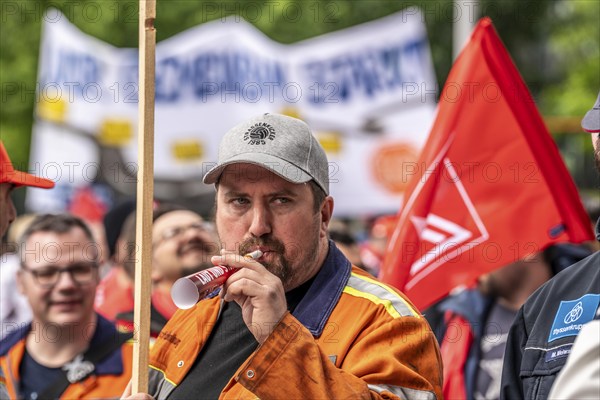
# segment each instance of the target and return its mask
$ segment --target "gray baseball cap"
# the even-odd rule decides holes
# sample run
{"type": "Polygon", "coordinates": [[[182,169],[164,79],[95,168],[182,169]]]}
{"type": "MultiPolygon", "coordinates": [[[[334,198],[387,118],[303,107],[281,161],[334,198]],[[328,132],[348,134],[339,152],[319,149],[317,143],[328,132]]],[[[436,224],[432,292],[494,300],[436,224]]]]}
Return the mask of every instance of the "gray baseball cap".
{"type": "Polygon", "coordinates": [[[600,132],[600,92],[593,108],[587,112],[582,121],[581,125],[584,130],[588,132],[600,132]]]}
{"type": "Polygon", "coordinates": [[[303,183],[313,180],[329,195],[328,161],[324,150],[314,136],[306,123],[298,119],[282,115],[266,113],[237,125],[226,133],[220,144],[217,165],[207,172],[203,179],[203,183],[210,184],[217,183],[223,171],[228,165],[240,163],[249,163],[261,166],[288,181],[295,183],[303,183]]]}

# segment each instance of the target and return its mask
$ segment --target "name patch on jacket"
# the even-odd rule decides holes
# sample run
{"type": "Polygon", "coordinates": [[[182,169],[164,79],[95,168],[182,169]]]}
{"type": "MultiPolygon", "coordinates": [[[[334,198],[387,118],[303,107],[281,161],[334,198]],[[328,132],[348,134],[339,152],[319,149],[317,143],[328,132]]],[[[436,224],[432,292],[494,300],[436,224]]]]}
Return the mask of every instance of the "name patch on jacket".
{"type": "Polygon", "coordinates": [[[549,362],[558,359],[566,357],[570,354],[572,349],[573,345],[572,343],[557,347],[559,348],[551,349],[546,352],[545,361],[545,362],[549,362]]]}
{"type": "Polygon", "coordinates": [[[584,324],[592,320],[600,302],[600,294],[587,294],[578,299],[569,301],[561,301],[559,308],[554,318],[554,321],[550,331],[548,342],[551,342],[560,338],[570,336],[577,336],[584,324]]]}

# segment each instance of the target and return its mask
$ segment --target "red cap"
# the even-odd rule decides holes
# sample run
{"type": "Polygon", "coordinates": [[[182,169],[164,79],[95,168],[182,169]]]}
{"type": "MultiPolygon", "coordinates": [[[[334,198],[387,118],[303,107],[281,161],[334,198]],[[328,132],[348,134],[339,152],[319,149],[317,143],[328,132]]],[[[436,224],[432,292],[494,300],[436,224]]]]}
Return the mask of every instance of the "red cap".
{"type": "Polygon", "coordinates": [[[43,188],[53,188],[55,184],[53,181],[23,172],[15,170],[8,155],[2,142],[0,140],[0,183],[11,183],[17,186],[27,186],[43,188]]]}

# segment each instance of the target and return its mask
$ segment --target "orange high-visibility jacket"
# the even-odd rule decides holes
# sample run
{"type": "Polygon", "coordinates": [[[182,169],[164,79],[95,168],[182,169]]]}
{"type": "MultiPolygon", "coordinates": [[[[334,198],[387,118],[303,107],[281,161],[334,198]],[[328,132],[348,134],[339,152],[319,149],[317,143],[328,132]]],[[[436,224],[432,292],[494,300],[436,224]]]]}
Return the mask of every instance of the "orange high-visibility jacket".
{"type": "Polygon", "coordinates": [[[6,381],[1,368],[0,369],[0,399],[4,400],[9,398],[8,393],[6,387],[6,381]]]}
{"type": "MultiPolygon", "coordinates": [[[[397,399],[442,399],[442,366],[437,342],[427,322],[401,293],[377,280],[351,264],[331,243],[328,257],[306,294],[292,314],[286,313],[269,337],[244,363],[226,385],[219,398],[226,399],[275,398],[288,399],[384,398],[397,399]]],[[[200,301],[193,309],[178,311],[162,330],[151,351],[149,393],[158,399],[165,399],[178,384],[182,382],[208,338],[220,314],[222,303],[219,296],[200,301]]]]}
{"type": "MultiPolygon", "coordinates": [[[[93,373],[79,382],[71,383],[61,395],[59,399],[96,399],[119,398],[125,389],[131,377],[132,365],[132,342],[128,341],[98,362],[93,373]]],[[[30,325],[16,331],[1,342],[0,351],[0,366],[6,380],[6,387],[10,399],[17,399],[20,379],[19,368],[25,352],[25,340],[31,329],[30,325]]],[[[112,323],[98,315],[98,323],[89,347],[98,346],[110,340],[118,340],[116,330],[112,323]]]]}

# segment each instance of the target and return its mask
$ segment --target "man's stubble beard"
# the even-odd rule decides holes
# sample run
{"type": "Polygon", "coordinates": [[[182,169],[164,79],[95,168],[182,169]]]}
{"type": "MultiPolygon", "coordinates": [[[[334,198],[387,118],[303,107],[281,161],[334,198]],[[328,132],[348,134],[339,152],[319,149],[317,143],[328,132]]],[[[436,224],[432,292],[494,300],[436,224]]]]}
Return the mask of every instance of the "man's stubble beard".
{"type": "MultiPolygon", "coordinates": [[[[289,291],[305,281],[305,279],[300,282],[297,281],[303,270],[314,263],[318,257],[320,217],[318,213],[312,221],[313,231],[306,240],[311,242],[309,247],[307,247],[303,255],[299,243],[284,243],[270,235],[264,235],[260,237],[251,237],[243,241],[239,246],[239,254],[244,255],[249,253],[257,247],[266,246],[275,252],[277,258],[272,262],[261,260],[261,264],[270,272],[280,278],[285,290],[289,291]]],[[[221,248],[224,248],[225,243],[221,243],[221,248]]]]}

